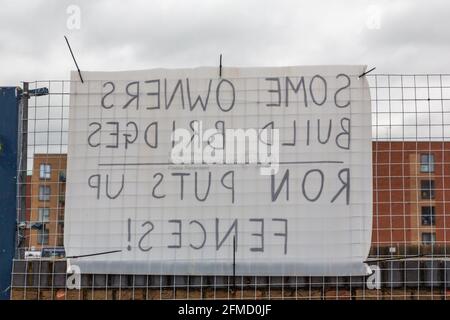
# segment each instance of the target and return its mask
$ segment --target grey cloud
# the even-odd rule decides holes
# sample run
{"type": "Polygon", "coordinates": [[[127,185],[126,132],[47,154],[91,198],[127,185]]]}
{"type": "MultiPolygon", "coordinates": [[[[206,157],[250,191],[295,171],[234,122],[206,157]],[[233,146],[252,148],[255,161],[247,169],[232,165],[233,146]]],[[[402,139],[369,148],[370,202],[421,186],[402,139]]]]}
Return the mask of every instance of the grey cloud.
{"type": "Polygon", "coordinates": [[[22,80],[49,79],[67,79],[74,66],[62,36],[68,34],[82,70],[117,70],[159,67],[189,67],[218,64],[218,54],[223,53],[225,66],[288,65],[317,64],[366,64],[377,67],[377,72],[412,72],[445,73],[450,71],[448,35],[450,28],[447,16],[450,6],[447,1],[400,0],[396,1],[299,1],[291,0],[269,1],[254,0],[180,1],[157,0],[151,1],[124,1],[48,0],[32,1],[19,0],[12,2],[5,2],[0,13],[0,85],[16,85],[22,80]],[[70,30],[66,29],[67,7],[72,4],[81,7],[81,30],[70,30]],[[371,30],[366,27],[369,5],[379,7],[381,14],[381,29],[371,30]]]}

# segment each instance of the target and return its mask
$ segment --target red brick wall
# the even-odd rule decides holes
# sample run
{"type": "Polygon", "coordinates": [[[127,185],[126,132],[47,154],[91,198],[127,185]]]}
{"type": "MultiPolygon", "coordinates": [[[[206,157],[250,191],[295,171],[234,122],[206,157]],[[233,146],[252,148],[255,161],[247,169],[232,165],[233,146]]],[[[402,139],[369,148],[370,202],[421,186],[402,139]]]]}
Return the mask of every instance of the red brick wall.
{"type": "Polygon", "coordinates": [[[450,240],[450,180],[450,142],[400,142],[373,142],[373,190],[374,194],[373,215],[373,230],[372,241],[373,245],[388,246],[392,245],[417,244],[421,243],[421,232],[436,232],[436,240],[438,245],[450,240]],[[435,205],[436,223],[434,228],[425,227],[421,225],[421,205],[435,205]],[[420,200],[420,179],[429,179],[435,181],[435,197],[434,201],[420,200]],[[433,153],[435,161],[435,168],[434,173],[420,173],[420,157],[421,153],[433,153]]]}

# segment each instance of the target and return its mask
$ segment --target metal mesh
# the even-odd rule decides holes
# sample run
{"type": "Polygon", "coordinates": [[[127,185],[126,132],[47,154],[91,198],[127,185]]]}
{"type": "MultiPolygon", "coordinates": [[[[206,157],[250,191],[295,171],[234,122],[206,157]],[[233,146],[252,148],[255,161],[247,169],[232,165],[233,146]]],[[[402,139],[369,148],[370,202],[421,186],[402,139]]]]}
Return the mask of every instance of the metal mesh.
{"type": "Polygon", "coordinates": [[[24,84],[19,137],[22,151],[19,156],[20,169],[18,173],[18,210],[17,247],[12,274],[11,295],[13,299],[215,299],[223,298],[278,299],[447,299],[450,285],[450,267],[447,256],[450,221],[450,202],[450,75],[410,75],[378,74],[367,76],[371,86],[373,145],[373,222],[372,245],[367,264],[373,266],[374,274],[367,277],[273,277],[118,275],[81,275],[81,288],[70,289],[67,285],[72,279],[67,274],[63,248],[65,175],[68,128],[69,94],[70,81],[38,81],[24,84]],[[37,89],[48,88],[48,95],[43,92],[37,89]]]}

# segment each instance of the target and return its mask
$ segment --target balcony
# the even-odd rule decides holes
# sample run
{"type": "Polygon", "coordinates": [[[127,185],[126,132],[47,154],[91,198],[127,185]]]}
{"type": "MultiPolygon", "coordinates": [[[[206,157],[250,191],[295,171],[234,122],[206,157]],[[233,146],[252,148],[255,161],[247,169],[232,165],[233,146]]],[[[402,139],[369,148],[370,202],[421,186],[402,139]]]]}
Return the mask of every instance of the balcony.
{"type": "Polygon", "coordinates": [[[58,200],[60,204],[60,205],[64,206],[65,204],[65,195],[66,194],[63,193],[59,194],[58,199],[58,200]]]}
{"type": "Polygon", "coordinates": [[[66,181],[66,172],[64,171],[60,171],[59,174],[59,182],[61,182],[65,183],[66,181]]]}

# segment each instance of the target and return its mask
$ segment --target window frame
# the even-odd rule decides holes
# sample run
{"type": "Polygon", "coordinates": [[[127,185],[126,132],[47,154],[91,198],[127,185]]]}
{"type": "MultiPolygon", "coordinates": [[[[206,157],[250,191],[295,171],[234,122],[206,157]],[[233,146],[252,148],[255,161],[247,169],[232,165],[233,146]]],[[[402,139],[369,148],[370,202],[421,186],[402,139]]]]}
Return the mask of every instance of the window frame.
{"type": "Polygon", "coordinates": [[[39,222],[43,223],[47,223],[50,222],[50,208],[47,208],[41,207],[39,208],[38,209],[38,216],[39,222]],[[44,215],[40,212],[42,212],[45,211],[47,212],[47,219],[45,220],[43,219],[44,215]]]}
{"type": "Polygon", "coordinates": [[[47,163],[41,163],[40,166],[40,171],[39,175],[40,179],[45,180],[51,179],[51,173],[52,169],[51,168],[51,164],[47,163]]]}
{"type": "Polygon", "coordinates": [[[436,233],[434,232],[423,232],[421,235],[421,239],[422,245],[434,245],[436,242],[436,233]],[[425,241],[425,235],[429,235],[430,236],[429,241],[425,241]]]}
{"type": "Polygon", "coordinates": [[[421,199],[424,200],[431,200],[435,199],[436,194],[435,193],[435,181],[431,179],[426,180],[424,179],[425,180],[420,180],[420,191],[421,199]],[[423,183],[425,183],[428,182],[428,188],[424,188],[423,183]],[[424,197],[424,193],[428,193],[428,197],[424,197]]]}
{"type": "Polygon", "coordinates": [[[51,193],[51,187],[48,185],[39,185],[39,190],[38,197],[39,201],[50,201],[51,193]],[[41,193],[41,190],[48,190],[48,194],[47,194],[42,191],[41,193]]]}
{"type": "Polygon", "coordinates": [[[38,244],[41,245],[47,245],[49,244],[50,232],[48,228],[44,225],[43,225],[41,229],[38,230],[37,239],[38,244]]]}
{"type": "Polygon", "coordinates": [[[435,210],[436,210],[435,206],[422,206],[421,209],[421,225],[426,226],[435,226],[436,224],[436,219],[435,210]],[[428,208],[429,210],[428,214],[424,214],[424,209],[425,209],[428,208]],[[423,222],[427,220],[429,220],[429,223],[425,223],[423,222]]]}
{"type": "Polygon", "coordinates": [[[435,161],[434,154],[430,153],[423,153],[421,154],[420,155],[420,172],[423,173],[434,173],[435,169],[435,161]],[[423,161],[424,157],[426,157],[426,161],[423,161]]]}

